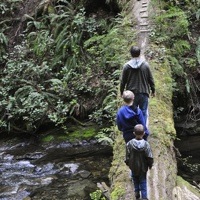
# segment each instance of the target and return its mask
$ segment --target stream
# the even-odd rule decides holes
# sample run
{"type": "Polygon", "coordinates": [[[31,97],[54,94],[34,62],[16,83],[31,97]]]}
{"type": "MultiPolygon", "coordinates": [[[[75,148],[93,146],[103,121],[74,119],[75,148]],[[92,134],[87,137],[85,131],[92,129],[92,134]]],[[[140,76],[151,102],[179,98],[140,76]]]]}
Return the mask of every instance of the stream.
{"type": "Polygon", "coordinates": [[[67,141],[53,142],[48,142],[44,143],[39,140],[23,138],[0,139],[0,200],[70,200],[90,200],[90,193],[96,191],[98,182],[104,182],[109,185],[108,175],[112,160],[112,148],[109,146],[101,145],[95,140],[85,141],[85,140],[77,142],[71,143],[67,141]]]}

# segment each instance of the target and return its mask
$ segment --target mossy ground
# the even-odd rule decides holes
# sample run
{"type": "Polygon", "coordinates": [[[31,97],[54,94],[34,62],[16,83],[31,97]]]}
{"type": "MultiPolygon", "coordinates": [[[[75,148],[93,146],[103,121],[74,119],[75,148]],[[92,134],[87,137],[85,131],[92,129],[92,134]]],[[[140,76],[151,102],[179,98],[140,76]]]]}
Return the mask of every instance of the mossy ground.
{"type": "Polygon", "coordinates": [[[95,137],[97,135],[97,131],[96,127],[92,127],[88,126],[90,127],[73,127],[70,132],[62,131],[63,130],[53,132],[50,134],[45,135],[41,136],[43,142],[60,141],[66,141],[66,140],[70,142],[74,142],[78,140],[88,140],[95,137]]]}
{"type": "Polygon", "coordinates": [[[191,192],[192,190],[192,194],[193,193],[198,197],[200,198],[200,189],[199,191],[186,181],[181,177],[179,176],[177,176],[177,186],[180,187],[187,187],[191,192]]]}

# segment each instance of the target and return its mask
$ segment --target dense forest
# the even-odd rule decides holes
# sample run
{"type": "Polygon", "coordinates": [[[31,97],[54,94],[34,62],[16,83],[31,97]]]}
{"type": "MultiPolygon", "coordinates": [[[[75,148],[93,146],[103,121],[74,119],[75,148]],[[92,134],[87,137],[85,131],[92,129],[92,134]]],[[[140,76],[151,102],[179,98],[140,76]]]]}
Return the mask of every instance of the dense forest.
{"type": "Polygon", "coordinates": [[[1,122],[0,124],[2,133],[25,133],[30,132],[35,133],[43,126],[51,126],[52,124],[63,128],[67,128],[67,122],[81,123],[90,120],[94,121],[99,125],[111,123],[116,106],[117,85],[119,74],[118,70],[120,66],[122,44],[128,42],[119,40],[117,34],[123,34],[120,27],[120,23],[122,16],[118,15],[120,9],[116,3],[97,2],[83,1],[52,0],[46,1],[6,1],[1,2],[0,7],[2,16],[1,25],[1,53],[0,57],[1,65],[1,122]]]}

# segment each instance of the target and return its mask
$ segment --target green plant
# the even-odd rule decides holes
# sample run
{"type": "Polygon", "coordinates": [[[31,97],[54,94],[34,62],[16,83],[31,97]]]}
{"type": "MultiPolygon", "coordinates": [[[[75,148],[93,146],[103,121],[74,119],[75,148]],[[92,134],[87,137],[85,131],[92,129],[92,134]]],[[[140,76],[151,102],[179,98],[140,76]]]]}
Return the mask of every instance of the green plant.
{"type": "Polygon", "coordinates": [[[196,53],[197,58],[199,65],[200,63],[200,37],[199,37],[197,42],[196,53]]]}
{"type": "MultiPolygon", "coordinates": [[[[24,15],[20,27],[26,30],[20,30],[19,40],[21,44],[16,43],[11,52],[10,51],[7,57],[5,52],[4,66],[1,68],[0,93],[1,98],[0,103],[1,106],[0,111],[1,116],[0,127],[2,131],[19,132],[35,132],[43,124],[48,123],[52,123],[61,127],[66,128],[66,121],[70,119],[77,123],[78,120],[87,119],[90,115],[92,120],[96,120],[99,125],[109,126],[114,118],[117,105],[116,94],[117,96],[117,85],[119,82],[120,69],[127,51],[135,36],[129,29],[130,21],[122,22],[122,15],[115,18],[95,17],[90,17],[83,6],[82,2],[75,4],[70,3],[66,0],[62,0],[54,4],[52,1],[42,2],[35,12],[35,15],[29,14],[24,15]]],[[[7,9],[12,3],[12,8],[17,10],[20,6],[22,1],[14,0],[0,2],[2,12],[5,11],[3,17],[7,17],[9,10],[7,9]]],[[[0,47],[4,48],[9,40],[2,30],[0,41],[0,47]]],[[[2,29],[8,31],[11,27],[9,23],[9,16],[2,29]]]]}
{"type": "Polygon", "coordinates": [[[191,48],[190,43],[186,40],[176,40],[172,46],[173,50],[173,55],[179,58],[189,52],[191,48]]]}
{"type": "Polygon", "coordinates": [[[4,61],[2,60],[5,59],[6,49],[8,44],[8,40],[4,33],[1,32],[0,35],[0,62],[4,61]]]}
{"type": "Polygon", "coordinates": [[[91,199],[94,200],[106,200],[106,198],[104,197],[102,197],[102,191],[100,190],[96,190],[95,192],[91,193],[90,194],[91,199]]]}
{"type": "Polygon", "coordinates": [[[186,14],[181,9],[177,7],[172,6],[168,8],[170,9],[164,10],[163,9],[162,14],[157,13],[157,15],[155,15],[156,29],[155,33],[157,38],[161,37],[165,39],[160,40],[163,41],[169,46],[173,45],[174,41],[178,38],[183,38],[183,37],[188,35],[189,31],[188,27],[189,25],[189,23],[186,14]]]}
{"type": "Polygon", "coordinates": [[[114,134],[113,129],[114,128],[111,127],[107,128],[102,128],[98,133],[96,137],[97,139],[100,143],[104,143],[109,145],[113,145],[114,134]]]}

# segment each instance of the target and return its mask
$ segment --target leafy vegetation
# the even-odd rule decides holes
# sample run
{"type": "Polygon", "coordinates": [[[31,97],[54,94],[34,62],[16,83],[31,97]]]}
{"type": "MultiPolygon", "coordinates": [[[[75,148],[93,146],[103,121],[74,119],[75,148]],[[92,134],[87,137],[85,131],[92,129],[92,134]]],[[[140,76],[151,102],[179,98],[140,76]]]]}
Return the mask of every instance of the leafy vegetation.
{"type": "MultiPolygon", "coordinates": [[[[0,46],[1,50],[0,59],[1,63],[0,96],[0,112],[1,116],[0,121],[0,126],[1,132],[20,133],[25,133],[29,132],[36,133],[42,127],[52,124],[63,128],[68,131],[68,121],[84,125],[85,120],[92,120],[103,128],[111,125],[114,119],[118,103],[117,98],[119,75],[123,60],[123,52],[127,52],[127,48],[132,42],[134,36],[128,28],[131,22],[127,21],[126,24],[122,21],[123,16],[113,13],[113,16],[109,15],[103,10],[99,11],[99,15],[93,16],[84,6],[81,2],[75,4],[65,0],[41,2],[36,2],[38,10],[29,12],[25,12],[23,6],[22,1],[11,0],[0,2],[0,11],[2,14],[2,22],[0,38],[0,46]],[[12,20],[16,15],[19,20],[13,25],[12,20]],[[17,12],[22,6],[22,12],[17,12]]],[[[100,139],[109,132],[102,129],[100,139]]],[[[33,6],[30,2],[25,5],[27,8],[33,6]]]]}
{"type": "Polygon", "coordinates": [[[165,46],[168,57],[166,58],[169,60],[173,74],[174,82],[174,94],[173,101],[175,110],[174,111],[176,117],[183,113],[188,114],[188,118],[198,120],[196,119],[200,117],[197,114],[199,110],[199,102],[197,97],[199,90],[194,88],[199,88],[199,84],[200,84],[197,80],[199,57],[199,34],[197,30],[199,30],[199,7],[200,3],[198,0],[190,1],[166,1],[162,0],[164,1],[160,1],[159,8],[154,16],[155,23],[154,30],[152,30],[151,37],[152,41],[162,46],[165,46]],[[189,99],[185,101],[178,101],[179,98],[189,99]]]}
{"type": "Polygon", "coordinates": [[[90,194],[91,199],[94,200],[106,200],[106,198],[104,197],[102,197],[102,191],[100,190],[96,190],[96,191],[90,194]]]}

